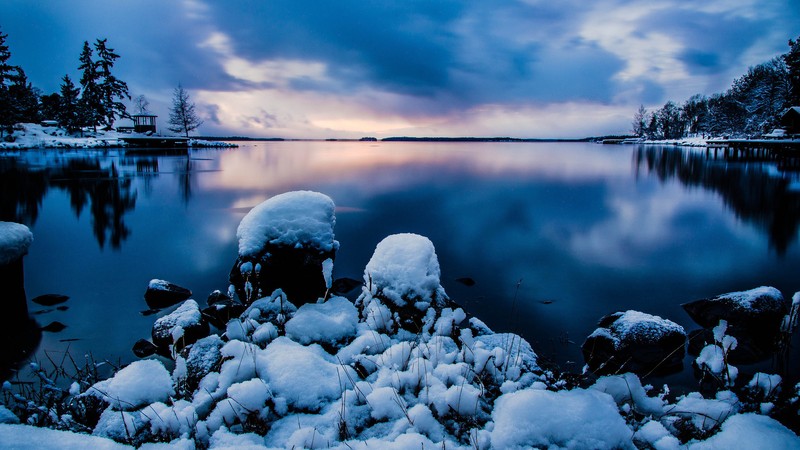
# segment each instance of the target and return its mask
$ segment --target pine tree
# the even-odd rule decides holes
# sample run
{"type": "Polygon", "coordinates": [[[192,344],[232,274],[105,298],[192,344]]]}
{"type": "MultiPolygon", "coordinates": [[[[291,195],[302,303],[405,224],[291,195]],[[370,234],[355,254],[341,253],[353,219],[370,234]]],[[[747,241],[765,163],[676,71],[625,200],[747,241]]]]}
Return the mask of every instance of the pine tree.
{"type": "Polygon", "coordinates": [[[178,133],[184,133],[187,138],[189,132],[199,127],[204,122],[195,114],[195,105],[190,99],[188,92],[179,84],[173,94],[173,101],[168,122],[170,126],[168,130],[178,133]]]}
{"type": "Polygon", "coordinates": [[[11,66],[8,62],[11,56],[10,50],[6,42],[7,34],[0,32],[0,138],[4,137],[6,130],[10,128],[13,123],[15,113],[13,110],[9,93],[9,85],[13,77],[14,66],[11,66]]]}
{"type": "Polygon", "coordinates": [[[30,84],[24,71],[21,67],[15,67],[16,74],[13,77],[13,82],[8,88],[8,94],[13,112],[12,117],[14,123],[18,123],[22,122],[29,123],[37,122],[40,120],[39,109],[39,91],[30,84]]]}
{"type": "Polygon", "coordinates": [[[80,63],[79,70],[83,72],[80,81],[82,88],[79,107],[80,110],[79,115],[81,122],[81,126],[86,125],[91,126],[96,130],[97,124],[101,122],[103,116],[102,105],[102,95],[98,86],[98,77],[93,58],[93,50],[85,40],[82,52],[79,59],[80,63]]]}
{"type": "Polygon", "coordinates": [[[800,37],[796,40],[789,40],[790,51],[783,55],[784,61],[788,70],[790,85],[790,106],[800,106],[800,37]]]}
{"type": "Polygon", "coordinates": [[[61,125],[69,132],[74,132],[80,129],[81,123],[79,97],[80,90],[75,86],[69,76],[65,75],[62,79],[62,83],[60,87],[60,105],[58,119],[61,125]]]}
{"type": "Polygon", "coordinates": [[[100,96],[100,111],[101,121],[109,130],[117,117],[123,118],[128,116],[125,105],[121,100],[125,98],[130,99],[127,84],[113,75],[111,71],[114,65],[115,60],[119,58],[112,48],[106,47],[107,39],[97,39],[95,44],[94,44],[98,59],[95,64],[95,69],[97,77],[97,84],[100,96]]]}

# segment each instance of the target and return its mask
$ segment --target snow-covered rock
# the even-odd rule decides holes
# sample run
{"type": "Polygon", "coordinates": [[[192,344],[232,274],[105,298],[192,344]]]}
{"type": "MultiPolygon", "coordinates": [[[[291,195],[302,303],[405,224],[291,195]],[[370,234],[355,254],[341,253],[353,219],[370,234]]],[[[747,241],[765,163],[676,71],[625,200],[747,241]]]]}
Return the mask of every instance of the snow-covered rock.
{"type": "Polygon", "coordinates": [[[230,273],[229,278],[239,298],[247,304],[280,288],[297,304],[313,302],[324,295],[328,287],[325,276],[331,274],[324,269],[334,260],[339,244],[334,238],[335,206],[332,200],[324,194],[308,191],[294,191],[274,196],[253,208],[242,220],[237,230],[239,246],[239,256],[230,273]]]}
{"type": "Polygon", "coordinates": [[[210,328],[200,312],[198,304],[193,300],[189,298],[174,311],[156,320],[152,328],[152,335],[153,343],[163,349],[169,348],[171,345],[175,350],[179,350],[203,337],[207,336],[210,328]]]}
{"type": "Polygon", "coordinates": [[[134,362],[117,372],[113,377],[94,384],[85,394],[101,398],[117,410],[132,410],[151,403],[167,400],[174,392],[171,376],[161,362],[154,360],[143,360],[134,362]]]}
{"type": "Polygon", "coordinates": [[[711,328],[717,325],[720,320],[725,320],[731,328],[732,333],[738,337],[736,331],[767,333],[777,333],[782,320],[787,312],[787,306],[780,291],[775,288],[762,286],[751,290],[730,293],[707,299],[703,299],[683,304],[684,309],[696,323],[705,328],[711,328]]]}
{"type": "Polygon", "coordinates": [[[5,266],[21,258],[26,255],[34,237],[28,227],[22,224],[11,222],[4,222],[0,221],[0,266],[5,266]]]}
{"type": "Polygon", "coordinates": [[[379,243],[365,269],[364,276],[365,285],[356,303],[362,308],[362,315],[376,315],[376,325],[383,326],[399,325],[403,329],[413,332],[419,332],[423,326],[423,320],[429,309],[440,310],[449,304],[449,300],[440,282],[440,267],[433,243],[427,238],[416,234],[405,233],[387,236],[379,243]],[[386,318],[381,314],[384,309],[392,315],[386,318]]]}
{"type": "Polygon", "coordinates": [[[619,312],[605,316],[599,322],[598,327],[585,341],[582,346],[583,355],[589,369],[599,374],[619,373],[621,371],[629,371],[639,373],[655,370],[663,373],[678,370],[682,367],[682,360],[685,353],[686,333],[683,327],[667,319],[633,310],[619,312]]]}
{"type": "Polygon", "coordinates": [[[158,279],[153,279],[148,284],[144,297],[149,307],[155,309],[168,307],[180,302],[188,299],[192,296],[192,292],[188,289],[164,280],[158,279]]]}

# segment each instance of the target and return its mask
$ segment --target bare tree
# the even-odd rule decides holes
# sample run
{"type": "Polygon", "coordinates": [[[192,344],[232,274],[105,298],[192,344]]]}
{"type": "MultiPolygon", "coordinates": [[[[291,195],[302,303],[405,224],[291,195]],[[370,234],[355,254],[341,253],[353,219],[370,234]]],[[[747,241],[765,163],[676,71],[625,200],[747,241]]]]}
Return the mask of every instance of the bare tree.
{"type": "Polygon", "coordinates": [[[139,95],[133,98],[134,109],[137,114],[146,114],[150,111],[148,110],[149,106],[149,102],[144,95],[139,95]]]}
{"type": "Polygon", "coordinates": [[[183,133],[187,138],[189,132],[199,127],[203,122],[195,112],[195,105],[190,99],[188,92],[179,84],[175,89],[173,95],[173,101],[168,122],[170,126],[168,130],[178,133],[183,133]]]}

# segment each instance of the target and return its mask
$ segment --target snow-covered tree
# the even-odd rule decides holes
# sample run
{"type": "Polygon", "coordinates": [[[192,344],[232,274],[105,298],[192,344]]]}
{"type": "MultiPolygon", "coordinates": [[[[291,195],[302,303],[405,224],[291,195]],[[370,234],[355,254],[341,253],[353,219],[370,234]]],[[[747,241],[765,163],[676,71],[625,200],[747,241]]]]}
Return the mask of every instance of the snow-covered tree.
{"type": "Polygon", "coordinates": [[[200,126],[203,122],[197,115],[195,111],[195,105],[191,100],[188,92],[179,84],[173,93],[173,99],[168,122],[170,126],[168,130],[178,133],[183,133],[187,138],[189,132],[194,130],[200,126]]]}
{"type": "Polygon", "coordinates": [[[11,117],[12,123],[27,122],[37,122],[40,120],[39,113],[39,91],[28,82],[28,79],[24,71],[21,67],[14,67],[15,73],[12,77],[12,82],[8,87],[8,98],[12,111],[11,117]]]}
{"type": "Polygon", "coordinates": [[[789,52],[783,55],[783,59],[786,65],[790,82],[790,96],[789,100],[791,106],[796,106],[800,105],[800,37],[796,40],[789,40],[788,44],[790,48],[789,52]]]}

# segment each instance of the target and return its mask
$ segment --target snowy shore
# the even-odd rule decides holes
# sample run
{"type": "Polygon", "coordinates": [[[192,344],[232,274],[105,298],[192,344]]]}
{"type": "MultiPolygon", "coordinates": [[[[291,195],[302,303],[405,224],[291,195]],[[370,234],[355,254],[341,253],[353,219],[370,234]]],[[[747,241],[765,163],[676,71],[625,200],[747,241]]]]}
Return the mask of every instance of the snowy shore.
{"type": "MultiPolygon", "coordinates": [[[[0,150],[19,150],[40,148],[73,149],[120,148],[128,147],[123,139],[132,135],[111,130],[107,131],[99,129],[96,132],[92,130],[81,133],[68,133],[62,128],[29,123],[16,124],[9,141],[0,141],[0,150]]],[[[188,143],[189,147],[235,147],[234,144],[196,139],[190,139],[188,143]]]]}

